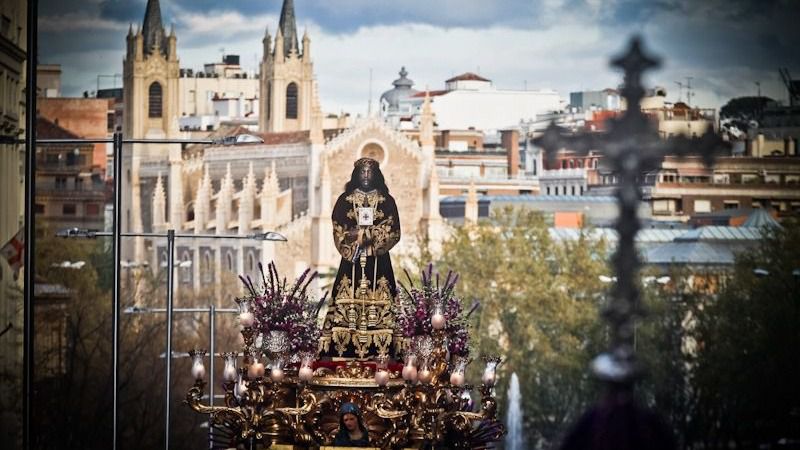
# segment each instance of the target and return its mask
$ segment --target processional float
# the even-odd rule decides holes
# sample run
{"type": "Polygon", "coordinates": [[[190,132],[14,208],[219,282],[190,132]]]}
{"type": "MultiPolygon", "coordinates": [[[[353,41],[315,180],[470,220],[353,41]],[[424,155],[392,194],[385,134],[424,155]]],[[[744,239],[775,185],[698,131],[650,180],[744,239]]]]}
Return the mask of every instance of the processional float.
{"type": "Polygon", "coordinates": [[[484,356],[485,369],[479,386],[466,385],[465,370],[470,360],[468,318],[473,309],[465,311],[455,289],[458,277],[451,273],[441,277],[428,265],[416,287],[408,275],[408,286],[395,282],[388,251],[400,238],[399,220],[393,198],[388,193],[377,161],[365,157],[356,161],[352,178],[333,210],[334,240],[342,258],[323,326],[319,327],[318,314],[327,297],[315,302],[310,298],[309,287],[316,275],[307,271],[292,283],[280,278],[274,263],[261,270],[260,281],[241,276],[249,294],[237,300],[243,345],[241,352],[224,353],[224,406],[209,406],[202,403],[205,381],[204,350],[191,351],[194,384],[187,394],[186,403],[197,412],[209,415],[209,425],[226,433],[220,433],[217,444],[224,448],[316,448],[351,443],[376,448],[487,448],[502,437],[506,429],[497,421],[494,391],[500,357],[484,356]],[[356,412],[364,436],[357,440],[344,426],[345,411],[356,412]],[[471,394],[476,389],[480,400],[474,403],[471,394]]]}

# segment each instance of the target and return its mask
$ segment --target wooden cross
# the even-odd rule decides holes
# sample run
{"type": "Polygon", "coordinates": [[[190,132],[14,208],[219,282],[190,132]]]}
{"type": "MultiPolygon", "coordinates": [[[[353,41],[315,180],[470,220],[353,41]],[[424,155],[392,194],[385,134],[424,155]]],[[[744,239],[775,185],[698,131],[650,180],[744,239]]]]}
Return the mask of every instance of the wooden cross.
{"type": "Polygon", "coordinates": [[[612,299],[603,313],[611,328],[611,349],[595,358],[592,366],[596,375],[602,379],[619,383],[628,384],[635,380],[639,372],[634,353],[634,320],[642,314],[639,289],[636,282],[640,263],[635,247],[635,237],[640,228],[637,212],[642,197],[637,180],[641,174],[658,168],[665,155],[685,156],[692,154],[701,155],[706,165],[713,164],[716,153],[726,147],[722,139],[710,128],[700,137],[679,136],[661,140],[654,124],[641,110],[641,100],[646,94],[641,82],[642,72],[659,66],[659,59],[643,53],[640,38],[634,37],[624,55],[611,61],[611,65],[624,70],[624,82],[621,93],[627,104],[627,108],[622,115],[607,122],[608,131],[604,133],[570,133],[552,122],[545,131],[534,143],[543,148],[551,166],[558,151],[567,148],[583,156],[591,150],[599,151],[603,156],[604,162],[616,173],[619,183],[615,193],[619,206],[619,215],[614,225],[618,235],[618,245],[612,261],[617,281],[612,290],[612,299]]]}

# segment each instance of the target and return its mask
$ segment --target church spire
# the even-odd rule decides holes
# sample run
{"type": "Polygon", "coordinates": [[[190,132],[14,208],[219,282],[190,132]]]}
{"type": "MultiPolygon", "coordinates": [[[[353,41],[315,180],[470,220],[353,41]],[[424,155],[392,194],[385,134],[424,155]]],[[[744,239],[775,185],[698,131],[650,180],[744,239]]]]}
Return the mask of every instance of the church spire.
{"type": "Polygon", "coordinates": [[[281,11],[279,25],[279,29],[282,33],[283,39],[283,49],[278,49],[276,45],[276,51],[282,51],[284,56],[287,57],[293,48],[299,53],[299,48],[294,9],[293,0],[284,0],[281,11]]]}
{"type": "Polygon", "coordinates": [[[155,48],[165,56],[167,55],[167,42],[161,16],[160,5],[158,0],[148,0],[144,19],[142,32],[144,39],[144,52],[147,54],[152,54],[155,48]]]}

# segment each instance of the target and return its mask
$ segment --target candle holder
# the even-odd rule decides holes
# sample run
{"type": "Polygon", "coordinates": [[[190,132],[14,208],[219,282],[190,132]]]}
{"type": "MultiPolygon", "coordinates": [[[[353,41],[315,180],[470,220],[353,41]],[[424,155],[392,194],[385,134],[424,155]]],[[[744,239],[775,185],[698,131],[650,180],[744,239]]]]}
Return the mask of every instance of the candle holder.
{"type": "Polygon", "coordinates": [[[453,357],[452,368],[450,378],[450,383],[454,386],[459,387],[463,387],[465,383],[465,371],[466,367],[470,361],[469,357],[460,356],[460,357],[453,357]]]}
{"type": "Polygon", "coordinates": [[[404,365],[401,374],[403,379],[408,382],[413,383],[417,381],[418,372],[416,365],[416,355],[407,352],[404,358],[404,365]]]}
{"type": "Polygon", "coordinates": [[[380,356],[376,358],[376,367],[374,377],[376,384],[382,387],[387,385],[390,379],[390,375],[388,369],[388,356],[380,356]]]}
{"type": "Polygon", "coordinates": [[[233,352],[226,352],[221,354],[224,362],[223,375],[224,381],[228,382],[232,382],[236,380],[238,373],[236,365],[237,365],[237,353],[233,352]]]}
{"type": "Polygon", "coordinates": [[[315,355],[310,353],[304,353],[300,355],[300,366],[298,370],[298,378],[303,382],[310,382],[313,378],[313,364],[315,360],[315,355]]]}
{"type": "Polygon", "coordinates": [[[488,387],[493,387],[496,382],[496,370],[502,360],[499,356],[486,356],[482,358],[484,359],[486,365],[482,377],[482,384],[488,387]]]}
{"type": "Polygon", "coordinates": [[[204,358],[207,353],[205,349],[195,349],[188,352],[188,353],[192,360],[191,372],[192,376],[195,380],[205,380],[206,373],[206,369],[204,363],[204,358]]]}

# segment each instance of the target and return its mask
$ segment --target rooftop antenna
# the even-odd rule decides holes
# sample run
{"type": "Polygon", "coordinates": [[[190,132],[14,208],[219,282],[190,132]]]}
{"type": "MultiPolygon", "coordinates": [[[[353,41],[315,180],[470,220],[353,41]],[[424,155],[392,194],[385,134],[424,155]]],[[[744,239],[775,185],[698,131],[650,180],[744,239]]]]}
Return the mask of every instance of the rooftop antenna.
{"type": "Polygon", "coordinates": [[[368,107],[367,116],[370,117],[372,116],[372,83],[373,71],[371,67],[369,70],[369,90],[368,107]]]}
{"type": "Polygon", "coordinates": [[[679,88],[679,95],[678,102],[680,102],[682,101],[683,91],[684,84],[683,83],[679,81],[675,81],[679,88]]]}
{"type": "Polygon", "coordinates": [[[686,85],[687,94],[686,92],[687,102],[687,106],[691,106],[691,100],[694,95],[695,95],[692,90],[691,82],[693,78],[694,77],[686,77],[687,82],[686,85]]]}

